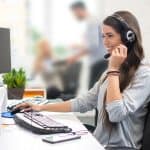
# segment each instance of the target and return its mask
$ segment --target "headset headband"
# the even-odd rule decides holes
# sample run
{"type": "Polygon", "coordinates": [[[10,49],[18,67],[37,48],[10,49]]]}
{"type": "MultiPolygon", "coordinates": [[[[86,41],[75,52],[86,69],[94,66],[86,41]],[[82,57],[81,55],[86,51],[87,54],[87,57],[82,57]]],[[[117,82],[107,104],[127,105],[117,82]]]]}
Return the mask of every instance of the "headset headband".
{"type": "Polygon", "coordinates": [[[123,23],[129,28],[130,28],[128,24],[121,16],[117,14],[114,14],[110,17],[112,17],[119,21],[123,23]]]}

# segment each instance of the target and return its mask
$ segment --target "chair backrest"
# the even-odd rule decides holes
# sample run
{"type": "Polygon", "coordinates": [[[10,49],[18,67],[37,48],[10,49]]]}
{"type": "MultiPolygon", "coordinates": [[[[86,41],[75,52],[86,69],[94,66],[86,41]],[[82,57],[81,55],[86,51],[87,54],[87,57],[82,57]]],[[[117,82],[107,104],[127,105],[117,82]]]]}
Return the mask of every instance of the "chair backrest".
{"type": "Polygon", "coordinates": [[[76,62],[78,63],[75,63],[71,65],[69,65],[65,71],[61,74],[62,83],[64,88],[64,92],[62,93],[71,94],[76,94],[77,90],[79,86],[79,80],[81,67],[81,63],[80,62],[76,62]]]}
{"type": "Polygon", "coordinates": [[[108,61],[104,60],[106,59],[102,59],[100,60],[91,66],[90,74],[89,89],[93,87],[95,83],[99,80],[100,77],[106,69],[108,64],[108,61]]]}
{"type": "Polygon", "coordinates": [[[143,136],[142,145],[142,149],[140,150],[149,150],[150,148],[150,102],[148,105],[148,112],[146,116],[145,124],[143,136]]]}

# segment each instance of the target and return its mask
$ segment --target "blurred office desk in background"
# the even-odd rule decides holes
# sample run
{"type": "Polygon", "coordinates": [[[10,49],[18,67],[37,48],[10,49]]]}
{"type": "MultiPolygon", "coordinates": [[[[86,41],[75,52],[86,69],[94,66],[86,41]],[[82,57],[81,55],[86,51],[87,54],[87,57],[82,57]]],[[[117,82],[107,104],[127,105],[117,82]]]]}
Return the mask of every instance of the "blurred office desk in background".
{"type": "MultiPolygon", "coordinates": [[[[104,150],[104,149],[98,142],[90,133],[86,133],[81,135],[81,139],[74,140],[60,143],[54,144],[47,143],[42,141],[42,137],[48,136],[46,135],[41,135],[35,134],[26,129],[22,128],[15,124],[16,125],[9,125],[5,126],[3,125],[1,126],[0,137],[0,149],[3,150],[78,150],[85,150],[83,149],[90,150],[104,150]]],[[[82,124],[76,117],[73,113],[57,113],[49,112],[48,114],[53,118],[58,121],[63,123],[63,124],[67,125],[73,129],[73,131],[77,132],[78,131],[84,131],[86,130],[84,126],[82,124]]]]}
{"type": "Polygon", "coordinates": [[[43,96],[41,97],[46,98],[46,86],[42,79],[40,78],[35,78],[37,79],[29,80],[28,80],[25,88],[23,98],[33,98],[35,96],[43,96]]]}
{"type": "Polygon", "coordinates": [[[46,88],[25,88],[23,96],[23,98],[32,98],[36,96],[40,96],[44,98],[46,98],[46,88]]]}

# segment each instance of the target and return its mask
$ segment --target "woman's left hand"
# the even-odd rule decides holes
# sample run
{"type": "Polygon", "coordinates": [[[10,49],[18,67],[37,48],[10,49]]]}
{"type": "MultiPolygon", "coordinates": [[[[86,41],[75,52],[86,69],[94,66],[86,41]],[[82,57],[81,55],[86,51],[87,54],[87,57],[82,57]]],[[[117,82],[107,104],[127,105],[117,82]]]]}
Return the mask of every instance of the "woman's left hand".
{"type": "Polygon", "coordinates": [[[127,47],[124,45],[121,44],[115,48],[112,52],[111,56],[109,60],[109,63],[108,70],[119,70],[119,69],[121,65],[125,60],[127,56],[127,47]]]}

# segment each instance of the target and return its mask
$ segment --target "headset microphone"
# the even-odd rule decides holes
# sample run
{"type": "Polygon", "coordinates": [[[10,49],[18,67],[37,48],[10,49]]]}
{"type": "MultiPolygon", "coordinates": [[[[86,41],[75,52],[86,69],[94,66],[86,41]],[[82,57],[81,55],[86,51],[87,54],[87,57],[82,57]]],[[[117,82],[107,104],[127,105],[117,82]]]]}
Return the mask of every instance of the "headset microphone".
{"type": "Polygon", "coordinates": [[[104,58],[107,59],[112,55],[109,53],[108,53],[104,55],[104,58]]]}

